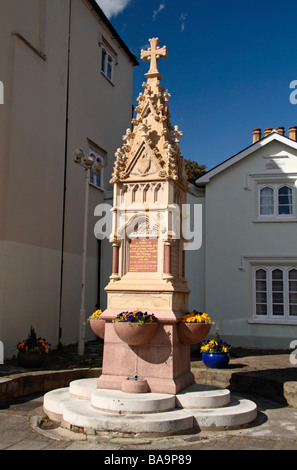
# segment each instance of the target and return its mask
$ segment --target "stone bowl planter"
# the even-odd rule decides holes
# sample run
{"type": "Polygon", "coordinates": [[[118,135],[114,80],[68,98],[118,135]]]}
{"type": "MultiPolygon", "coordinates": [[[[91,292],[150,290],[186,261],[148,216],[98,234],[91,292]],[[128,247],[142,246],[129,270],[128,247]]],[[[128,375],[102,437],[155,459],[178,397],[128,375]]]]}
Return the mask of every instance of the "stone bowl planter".
{"type": "Polygon", "coordinates": [[[209,332],[212,325],[208,323],[184,322],[179,322],[177,325],[177,329],[179,341],[184,344],[195,344],[200,342],[205,339],[209,332]]]}
{"type": "Polygon", "coordinates": [[[119,338],[124,342],[131,346],[140,346],[147,343],[153,339],[157,332],[159,327],[159,322],[146,323],[142,324],[141,323],[121,322],[114,322],[114,329],[119,338]]]}
{"type": "Polygon", "coordinates": [[[202,355],[202,360],[204,364],[207,368],[213,368],[222,369],[227,367],[229,363],[230,357],[228,353],[211,353],[203,352],[202,355]]]}
{"type": "Polygon", "coordinates": [[[92,330],[98,338],[104,339],[105,329],[105,320],[101,319],[90,319],[89,323],[92,330]]]}
{"type": "Polygon", "coordinates": [[[17,355],[17,359],[18,363],[21,367],[30,368],[36,368],[40,367],[43,363],[45,359],[45,355],[41,353],[35,352],[31,352],[19,351],[17,355]]]}

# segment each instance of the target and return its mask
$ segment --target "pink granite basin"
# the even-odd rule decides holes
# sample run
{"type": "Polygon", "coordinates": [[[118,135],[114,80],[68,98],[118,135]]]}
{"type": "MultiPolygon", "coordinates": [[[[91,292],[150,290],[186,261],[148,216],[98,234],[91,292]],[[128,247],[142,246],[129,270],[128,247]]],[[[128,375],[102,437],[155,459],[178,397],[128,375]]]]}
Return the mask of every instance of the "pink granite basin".
{"type": "Polygon", "coordinates": [[[200,342],[205,339],[209,332],[212,324],[206,323],[194,323],[180,322],[177,326],[178,337],[180,342],[184,344],[195,344],[200,342]]]}
{"type": "Polygon", "coordinates": [[[102,339],[104,339],[105,329],[105,320],[101,319],[90,319],[90,326],[95,335],[102,339]]]}
{"type": "Polygon", "coordinates": [[[145,324],[125,322],[114,322],[114,328],[116,333],[120,339],[129,345],[134,346],[139,346],[147,343],[153,339],[157,332],[159,327],[159,322],[145,323],[145,324]]]}

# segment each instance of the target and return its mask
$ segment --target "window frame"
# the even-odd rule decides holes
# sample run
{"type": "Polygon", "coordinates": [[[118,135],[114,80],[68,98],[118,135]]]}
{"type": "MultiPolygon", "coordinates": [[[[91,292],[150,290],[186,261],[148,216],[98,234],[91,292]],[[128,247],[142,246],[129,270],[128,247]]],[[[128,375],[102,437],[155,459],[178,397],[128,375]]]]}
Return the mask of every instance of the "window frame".
{"type": "Polygon", "coordinates": [[[94,174],[90,169],[89,181],[89,184],[94,187],[103,191],[104,191],[104,175],[105,157],[92,148],[89,148],[89,154],[92,155],[92,153],[98,162],[99,160],[102,167],[100,174],[98,175],[94,174]]]}
{"type": "Polygon", "coordinates": [[[293,195],[293,188],[288,185],[284,184],[284,185],[278,187],[277,192],[277,196],[276,194],[278,205],[278,216],[293,216],[293,212],[294,208],[293,201],[294,200],[293,195]],[[281,197],[284,196],[292,199],[290,204],[281,204],[280,201],[280,197],[281,197]],[[291,207],[291,212],[286,214],[284,213],[280,213],[280,207],[283,207],[281,206],[286,206],[291,207]],[[283,188],[288,188],[286,189],[290,190],[290,193],[283,195],[280,194],[280,190],[283,188]]]}
{"type": "Polygon", "coordinates": [[[290,282],[295,281],[295,279],[290,279],[290,272],[297,271],[297,266],[293,265],[286,266],[284,265],[273,265],[269,266],[265,265],[258,265],[252,267],[252,283],[253,321],[262,323],[297,324],[297,314],[295,315],[290,314],[290,308],[293,304],[296,310],[297,302],[290,302],[290,293],[297,294],[297,291],[290,291],[290,282]],[[266,291],[261,291],[257,289],[257,281],[259,282],[259,277],[257,280],[257,273],[261,270],[265,271],[266,275],[266,291]],[[278,270],[282,272],[282,280],[283,286],[282,290],[273,289],[273,282],[279,282],[281,281],[273,278],[273,273],[278,270]],[[273,314],[273,305],[283,305],[283,315],[273,314]],[[266,302],[259,302],[257,298],[257,293],[264,292],[266,293],[266,302]],[[257,313],[257,305],[266,305],[266,314],[261,314],[257,313]],[[282,294],[283,302],[274,302],[274,294],[282,294]]]}
{"type": "Polygon", "coordinates": [[[258,191],[257,195],[258,205],[257,210],[258,220],[275,220],[279,221],[284,220],[296,220],[295,204],[296,194],[295,189],[295,185],[287,182],[270,183],[258,183],[258,191]],[[279,214],[280,203],[279,202],[279,190],[284,187],[288,187],[291,191],[291,200],[292,198],[291,207],[291,214],[279,214]],[[264,188],[270,188],[273,192],[273,214],[262,214],[261,211],[262,206],[261,203],[261,197],[262,199],[261,193],[264,188]]]}
{"type": "Polygon", "coordinates": [[[106,44],[102,42],[100,45],[101,45],[101,61],[100,70],[103,75],[110,83],[114,85],[114,69],[117,62],[116,61],[116,57],[114,53],[112,51],[106,44]],[[108,64],[111,64],[111,69],[110,74],[108,71],[108,64]],[[110,61],[108,60],[110,57],[110,61]]]}
{"type": "Polygon", "coordinates": [[[258,214],[260,217],[270,217],[274,216],[275,210],[275,190],[273,186],[266,184],[268,185],[261,185],[261,187],[259,189],[259,195],[258,199],[259,203],[258,214]],[[266,188],[271,190],[272,191],[273,205],[273,210],[272,214],[262,214],[261,211],[262,207],[263,207],[261,203],[262,201],[262,191],[266,189],[266,188]]]}

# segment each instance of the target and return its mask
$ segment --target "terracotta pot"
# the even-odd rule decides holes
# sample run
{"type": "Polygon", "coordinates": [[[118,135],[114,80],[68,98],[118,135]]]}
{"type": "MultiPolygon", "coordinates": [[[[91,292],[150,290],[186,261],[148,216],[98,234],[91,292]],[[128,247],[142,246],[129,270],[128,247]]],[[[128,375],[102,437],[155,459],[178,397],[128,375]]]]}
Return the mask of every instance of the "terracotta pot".
{"type": "Polygon", "coordinates": [[[24,352],[20,351],[19,353],[18,351],[17,359],[20,366],[28,368],[35,368],[40,367],[43,363],[45,358],[44,354],[36,352],[24,352]]]}
{"type": "Polygon", "coordinates": [[[90,326],[92,330],[98,338],[104,339],[105,329],[105,320],[99,319],[90,319],[90,326]]]}
{"type": "Polygon", "coordinates": [[[208,334],[211,328],[211,324],[205,323],[194,323],[179,322],[177,326],[178,337],[180,342],[184,344],[195,344],[201,342],[208,334]]]}
{"type": "Polygon", "coordinates": [[[158,322],[147,323],[143,324],[126,322],[114,322],[114,328],[116,333],[121,340],[128,344],[132,346],[139,346],[148,343],[154,337],[158,330],[159,326],[158,322]]]}

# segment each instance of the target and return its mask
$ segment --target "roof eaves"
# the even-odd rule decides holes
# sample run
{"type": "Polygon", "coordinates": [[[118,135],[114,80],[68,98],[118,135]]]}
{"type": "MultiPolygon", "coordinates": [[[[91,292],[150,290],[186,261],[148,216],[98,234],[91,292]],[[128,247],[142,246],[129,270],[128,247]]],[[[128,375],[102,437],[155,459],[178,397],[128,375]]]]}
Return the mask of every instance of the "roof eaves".
{"type": "Polygon", "coordinates": [[[243,150],[238,153],[227,159],[210,170],[196,180],[194,184],[200,186],[205,184],[209,182],[211,178],[218,174],[247,156],[256,151],[273,140],[277,140],[287,145],[289,145],[297,150],[297,142],[291,139],[286,136],[281,135],[276,132],[272,132],[267,136],[264,137],[257,142],[249,146],[243,150]]]}
{"type": "Polygon", "coordinates": [[[131,60],[134,66],[140,65],[135,55],[133,54],[132,53],[128,47],[119,35],[106,16],[95,0],[87,0],[92,10],[96,11],[95,12],[100,18],[108,28],[111,32],[120,45],[125,51],[131,60]]]}

